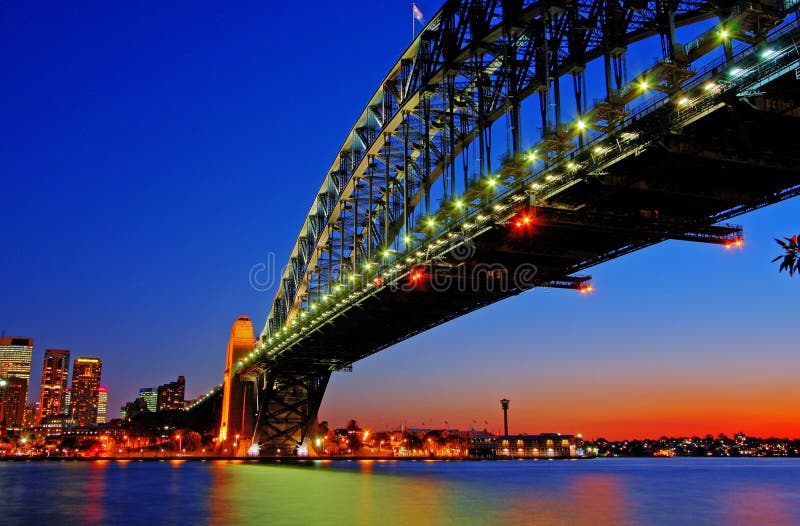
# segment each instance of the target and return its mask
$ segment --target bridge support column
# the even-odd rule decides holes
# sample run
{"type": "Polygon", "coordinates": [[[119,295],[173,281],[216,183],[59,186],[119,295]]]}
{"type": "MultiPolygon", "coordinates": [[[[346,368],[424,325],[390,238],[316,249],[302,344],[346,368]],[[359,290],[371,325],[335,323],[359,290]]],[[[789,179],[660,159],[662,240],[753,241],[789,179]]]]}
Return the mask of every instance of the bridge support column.
{"type": "Polygon", "coordinates": [[[297,454],[315,456],[321,452],[315,451],[313,441],[316,432],[318,412],[331,372],[325,371],[308,374],[287,374],[268,371],[259,383],[257,391],[258,410],[253,437],[253,444],[257,444],[261,455],[272,456],[291,456],[297,454]]]}
{"type": "Polygon", "coordinates": [[[252,323],[247,316],[240,316],[233,324],[228,344],[224,377],[222,413],[220,424],[217,447],[219,453],[235,455],[241,449],[242,439],[249,438],[252,433],[252,423],[248,417],[247,408],[252,406],[252,392],[235,372],[235,366],[246,354],[253,350],[255,344],[252,323]]]}

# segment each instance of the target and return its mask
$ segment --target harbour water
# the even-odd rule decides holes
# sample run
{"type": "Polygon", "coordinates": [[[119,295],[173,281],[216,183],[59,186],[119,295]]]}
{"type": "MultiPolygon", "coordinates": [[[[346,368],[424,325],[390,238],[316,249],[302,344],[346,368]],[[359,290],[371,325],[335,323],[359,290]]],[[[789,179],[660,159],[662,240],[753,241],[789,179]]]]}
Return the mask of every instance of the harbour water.
{"type": "Polygon", "coordinates": [[[533,460],[468,462],[396,461],[311,461],[292,464],[178,461],[147,462],[127,461],[75,462],[0,461],[0,524],[289,524],[296,525],[319,524],[377,525],[404,524],[669,524],[735,524],[783,525],[800,524],[800,459],[750,458],[602,458],[576,461],[537,461],[533,460]]]}

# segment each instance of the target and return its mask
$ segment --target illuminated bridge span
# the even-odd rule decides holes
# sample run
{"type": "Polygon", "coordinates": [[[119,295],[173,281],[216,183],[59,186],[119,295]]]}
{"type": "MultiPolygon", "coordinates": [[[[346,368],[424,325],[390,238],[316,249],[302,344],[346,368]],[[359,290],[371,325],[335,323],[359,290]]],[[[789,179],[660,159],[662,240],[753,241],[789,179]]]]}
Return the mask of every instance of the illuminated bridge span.
{"type": "Polygon", "coordinates": [[[304,221],[262,332],[255,340],[247,318],[236,321],[230,346],[221,432],[222,443],[269,454],[306,446],[330,375],[375,352],[456,317],[534,287],[557,287],[591,291],[590,278],[576,274],[591,266],[671,238],[733,246],[741,244],[741,229],[721,221],[800,194],[800,63],[798,19],[795,0],[730,1],[608,0],[584,1],[448,0],[400,57],[366,105],[327,172],[304,221]],[[644,55],[651,66],[633,73],[625,64],[644,55]]]}

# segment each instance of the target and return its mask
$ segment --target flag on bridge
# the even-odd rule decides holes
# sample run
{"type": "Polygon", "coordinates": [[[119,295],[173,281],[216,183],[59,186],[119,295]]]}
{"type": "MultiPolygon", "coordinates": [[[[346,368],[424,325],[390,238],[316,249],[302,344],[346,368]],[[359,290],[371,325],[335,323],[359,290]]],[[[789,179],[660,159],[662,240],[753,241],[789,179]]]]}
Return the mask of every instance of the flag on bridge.
{"type": "Polygon", "coordinates": [[[412,12],[414,19],[422,23],[424,19],[423,14],[416,4],[412,2],[412,12]]]}

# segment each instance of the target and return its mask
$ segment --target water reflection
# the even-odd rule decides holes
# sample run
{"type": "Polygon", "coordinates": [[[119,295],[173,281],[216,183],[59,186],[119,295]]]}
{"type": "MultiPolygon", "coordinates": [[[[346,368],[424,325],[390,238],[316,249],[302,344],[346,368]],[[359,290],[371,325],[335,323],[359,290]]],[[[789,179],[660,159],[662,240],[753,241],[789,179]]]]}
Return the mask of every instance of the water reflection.
{"type": "Polygon", "coordinates": [[[81,493],[80,500],[82,501],[81,512],[82,523],[90,524],[101,524],[104,520],[104,507],[106,500],[105,492],[106,482],[106,468],[109,461],[99,461],[90,463],[89,473],[85,483],[85,488],[81,493]]]}
{"type": "Polygon", "coordinates": [[[800,495],[795,489],[800,477],[800,459],[602,459],[586,461],[429,462],[368,461],[334,462],[328,460],[275,464],[212,462],[0,462],[0,515],[2,524],[253,524],[517,524],[800,524],[800,495]]]}

